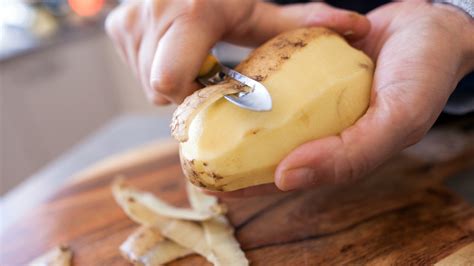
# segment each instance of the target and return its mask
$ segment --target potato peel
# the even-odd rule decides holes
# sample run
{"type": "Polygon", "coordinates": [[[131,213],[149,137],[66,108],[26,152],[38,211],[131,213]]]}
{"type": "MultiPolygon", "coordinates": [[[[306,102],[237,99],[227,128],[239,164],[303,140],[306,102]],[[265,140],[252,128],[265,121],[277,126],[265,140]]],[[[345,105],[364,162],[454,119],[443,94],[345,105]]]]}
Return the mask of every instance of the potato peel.
{"type": "MultiPolygon", "coordinates": [[[[159,215],[170,218],[181,219],[195,221],[202,221],[210,219],[217,216],[221,214],[225,209],[217,207],[218,204],[216,202],[216,207],[212,206],[205,210],[198,210],[185,208],[181,208],[175,207],[161,200],[150,193],[128,187],[124,190],[131,197],[138,200],[145,206],[153,211],[159,215]]],[[[123,181],[118,180],[113,184],[114,189],[120,190],[119,186],[124,186],[123,181]]]]}
{"type": "Polygon", "coordinates": [[[167,263],[194,253],[194,252],[170,240],[168,240],[152,248],[142,259],[142,261],[145,266],[160,265],[167,263]]]}
{"type": "Polygon", "coordinates": [[[121,180],[117,180],[112,187],[112,191],[115,199],[129,218],[141,225],[158,228],[163,235],[176,243],[201,255],[211,262],[215,262],[215,257],[207,243],[204,234],[204,230],[200,224],[193,222],[166,217],[161,214],[156,212],[147,206],[143,201],[143,197],[137,196],[137,191],[126,186],[121,180]]]}
{"type": "Polygon", "coordinates": [[[181,142],[184,142],[188,140],[188,130],[191,123],[194,118],[199,112],[201,110],[209,106],[224,96],[229,94],[233,94],[238,92],[243,91],[243,86],[229,81],[201,89],[196,91],[185,99],[182,104],[178,106],[174,113],[170,127],[172,136],[177,140],[181,142]]]}
{"type": "Polygon", "coordinates": [[[71,265],[72,256],[72,252],[69,247],[60,245],[50,250],[44,254],[30,262],[28,265],[33,266],[67,266],[71,265]]]}
{"type": "Polygon", "coordinates": [[[143,265],[148,266],[161,265],[193,253],[193,251],[183,247],[174,242],[163,237],[157,228],[142,226],[132,233],[120,247],[121,254],[129,261],[136,265],[143,265]]]}
{"type": "MultiPolygon", "coordinates": [[[[234,236],[234,230],[224,215],[219,215],[221,216],[202,222],[207,243],[211,248],[215,256],[215,265],[249,265],[249,262],[245,256],[244,252],[241,250],[240,245],[234,236]]],[[[198,210],[205,210],[216,206],[217,198],[213,196],[207,195],[202,192],[190,183],[188,183],[187,188],[188,198],[192,207],[198,210]]]]}

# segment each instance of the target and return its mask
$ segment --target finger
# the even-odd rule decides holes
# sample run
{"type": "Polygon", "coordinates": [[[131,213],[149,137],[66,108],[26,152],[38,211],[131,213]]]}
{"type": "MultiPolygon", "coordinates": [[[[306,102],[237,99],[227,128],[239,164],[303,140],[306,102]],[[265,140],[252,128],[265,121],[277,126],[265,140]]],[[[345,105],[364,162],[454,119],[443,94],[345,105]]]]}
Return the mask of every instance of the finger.
{"type": "Polygon", "coordinates": [[[375,167],[375,162],[379,162],[385,158],[393,148],[394,142],[390,140],[390,132],[382,127],[387,124],[374,117],[375,113],[371,110],[368,114],[352,127],[343,132],[340,136],[333,136],[309,142],[299,147],[289,154],[285,159],[281,161],[275,173],[275,183],[280,189],[285,191],[323,185],[340,183],[354,179],[366,173],[369,168],[375,167]],[[375,122],[381,122],[384,124],[378,124],[374,127],[375,122]],[[369,128],[368,132],[364,132],[363,128],[369,128]]]}
{"type": "Polygon", "coordinates": [[[125,44],[125,51],[127,58],[127,60],[133,72],[139,81],[140,79],[140,72],[138,66],[138,53],[141,41],[142,35],[141,33],[130,34],[126,39],[125,44]]]}
{"type": "Polygon", "coordinates": [[[121,40],[128,63],[137,78],[139,79],[139,73],[137,65],[138,59],[138,50],[141,42],[143,31],[140,24],[141,12],[141,6],[139,2],[132,2],[128,4],[119,7],[118,15],[121,16],[122,23],[120,31],[122,35],[122,40],[121,40]]]}
{"type": "Polygon", "coordinates": [[[312,11],[308,11],[307,20],[304,26],[324,26],[332,29],[352,41],[360,39],[364,37],[369,33],[371,25],[369,20],[364,16],[358,13],[352,11],[334,8],[324,4],[318,4],[318,6],[314,6],[312,11]]]}
{"type": "Polygon", "coordinates": [[[220,37],[220,35],[213,25],[210,25],[211,21],[200,18],[186,17],[181,17],[176,19],[168,30],[163,36],[160,41],[152,63],[150,83],[153,89],[175,103],[181,103],[184,98],[200,87],[195,81],[202,63],[208,54],[212,46],[220,37]]]}
{"type": "Polygon", "coordinates": [[[108,17],[106,21],[106,30],[111,37],[115,44],[119,49],[121,57],[124,59],[131,68],[135,75],[138,77],[137,60],[137,54],[142,35],[142,31],[138,22],[140,18],[140,2],[132,2],[118,6],[108,17]]]}
{"type": "Polygon", "coordinates": [[[282,191],[277,188],[274,184],[263,184],[265,185],[261,185],[247,188],[234,191],[226,192],[219,192],[202,189],[207,194],[219,197],[220,198],[244,198],[256,196],[274,194],[279,193],[283,193],[282,191]]]}
{"type": "Polygon", "coordinates": [[[150,95],[147,89],[146,95],[147,95],[148,100],[155,105],[167,105],[171,103],[168,99],[161,95],[153,92],[151,91],[150,95]]]}
{"type": "Polygon", "coordinates": [[[140,75],[140,80],[144,89],[148,99],[153,103],[159,105],[169,104],[171,102],[152,89],[150,82],[150,74],[154,56],[160,39],[169,28],[174,18],[178,14],[179,10],[178,5],[169,5],[168,1],[163,1],[147,0],[143,6],[142,15],[142,23],[146,30],[141,42],[138,54],[138,68],[140,75]]]}
{"type": "Polygon", "coordinates": [[[151,87],[150,82],[150,76],[151,66],[156,49],[159,41],[160,35],[153,29],[147,31],[144,35],[139,49],[138,56],[138,66],[140,81],[147,97],[151,102],[155,103],[156,98],[159,96],[151,87]]]}
{"type": "MultiPolygon", "coordinates": [[[[360,178],[374,169],[393,154],[418,141],[423,136],[427,129],[423,126],[416,124],[420,114],[413,113],[403,109],[394,97],[378,97],[374,92],[371,105],[366,114],[353,126],[345,130],[338,136],[333,136],[309,142],[297,148],[281,161],[275,173],[275,181],[277,186],[284,191],[328,184],[335,184],[347,182],[360,178]]],[[[378,94],[384,94],[388,91],[400,91],[401,88],[381,88],[377,79],[377,72],[373,87],[378,89],[378,94]]]]}
{"type": "Polygon", "coordinates": [[[238,27],[227,37],[231,41],[242,44],[251,45],[259,44],[282,32],[301,27],[318,26],[322,26],[330,28],[351,40],[356,40],[365,36],[370,30],[370,22],[365,16],[351,11],[334,8],[323,3],[317,3],[290,5],[285,7],[279,7],[275,5],[267,3],[258,3],[254,12],[247,22],[238,27]]]}
{"type": "Polygon", "coordinates": [[[112,40],[114,45],[119,53],[121,59],[126,63],[128,63],[125,46],[123,41],[125,37],[122,30],[124,27],[122,26],[125,9],[120,7],[113,10],[107,17],[105,24],[105,28],[108,35],[112,40]]]}

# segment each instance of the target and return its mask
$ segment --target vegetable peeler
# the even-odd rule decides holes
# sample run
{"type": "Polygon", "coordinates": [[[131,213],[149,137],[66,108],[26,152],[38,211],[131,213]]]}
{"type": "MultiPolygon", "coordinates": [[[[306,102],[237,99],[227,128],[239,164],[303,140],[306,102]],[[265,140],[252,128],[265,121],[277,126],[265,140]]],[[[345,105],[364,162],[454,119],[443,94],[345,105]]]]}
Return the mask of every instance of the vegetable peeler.
{"type": "Polygon", "coordinates": [[[202,84],[206,86],[217,84],[223,81],[226,76],[231,78],[244,85],[250,87],[250,91],[241,92],[224,96],[226,100],[242,108],[258,112],[271,111],[272,107],[272,100],[268,91],[264,85],[259,82],[244,75],[232,69],[222,65],[213,55],[208,55],[200,70],[197,80],[202,84]]]}

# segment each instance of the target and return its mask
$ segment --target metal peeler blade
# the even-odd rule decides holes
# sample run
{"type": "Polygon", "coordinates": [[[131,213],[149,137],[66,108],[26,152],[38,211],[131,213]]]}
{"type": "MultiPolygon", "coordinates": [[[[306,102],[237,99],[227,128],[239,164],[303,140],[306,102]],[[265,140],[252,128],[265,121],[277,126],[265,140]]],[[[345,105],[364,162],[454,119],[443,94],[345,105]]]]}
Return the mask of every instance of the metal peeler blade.
{"type": "Polygon", "coordinates": [[[207,73],[198,77],[198,81],[204,85],[209,85],[216,84],[223,81],[226,75],[227,76],[251,88],[249,92],[242,92],[224,96],[226,100],[242,108],[257,112],[272,111],[272,99],[270,94],[263,84],[236,71],[220,64],[212,55],[209,55],[205,63],[208,65],[212,64],[211,70],[207,73]]]}

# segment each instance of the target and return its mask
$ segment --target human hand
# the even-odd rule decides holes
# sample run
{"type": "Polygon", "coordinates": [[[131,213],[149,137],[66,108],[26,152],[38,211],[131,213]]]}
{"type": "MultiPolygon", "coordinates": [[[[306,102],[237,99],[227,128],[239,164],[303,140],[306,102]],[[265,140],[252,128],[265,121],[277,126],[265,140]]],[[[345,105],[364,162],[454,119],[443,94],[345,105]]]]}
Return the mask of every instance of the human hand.
{"type": "Polygon", "coordinates": [[[195,81],[201,66],[213,45],[220,39],[243,45],[257,45],[285,30],[307,26],[327,26],[353,40],[359,39],[368,33],[370,25],[365,17],[352,12],[333,8],[322,3],[313,3],[281,7],[256,0],[189,0],[185,1],[165,0],[141,0],[128,2],[120,6],[109,15],[106,22],[106,29],[121,54],[141,82],[148,99],[157,105],[182,102],[185,97],[200,87],[195,81]]]}
{"type": "Polygon", "coordinates": [[[368,16],[371,22],[372,28],[368,36],[355,45],[364,50],[376,63],[370,106],[367,113],[352,126],[338,135],[309,142],[297,148],[281,161],[275,172],[275,184],[258,186],[231,192],[211,193],[225,197],[242,197],[284,191],[318,187],[325,184],[336,184],[349,182],[361,178],[396,153],[420,140],[432,125],[442,110],[449,96],[460,79],[474,69],[474,22],[461,11],[453,7],[412,1],[392,3],[372,11],[368,16]]]}
{"type": "MultiPolygon", "coordinates": [[[[420,140],[431,127],[441,112],[448,98],[461,78],[474,69],[474,23],[472,19],[456,8],[444,5],[434,5],[419,1],[408,1],[388,4],[371,12],[368,16],[372,26],[371,31],[367,37],[356,45],[361,48],[377,62],[375,72],[370,106],[366,114],[352,126],[339,135],[316,140],[305,144],[296,149],[279,164],[275,174],[276,187],[284,191],[319,186],[325,184],[338,184],[361,178],[396,153],[420,140]]],[[[246,190],[246,194],[255,193],[262,189],[270,189],[261,187],[251,192],[246,190]]]]}

